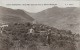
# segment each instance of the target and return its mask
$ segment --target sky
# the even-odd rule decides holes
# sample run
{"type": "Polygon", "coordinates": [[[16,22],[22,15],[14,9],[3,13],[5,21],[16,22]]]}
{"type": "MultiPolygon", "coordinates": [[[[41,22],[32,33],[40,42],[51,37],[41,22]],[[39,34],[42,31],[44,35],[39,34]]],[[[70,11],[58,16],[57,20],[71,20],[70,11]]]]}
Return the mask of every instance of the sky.
{"type": "Polygon", "coordinates": [[[80,7],[80,1],[78,0],[0,0],[0,6],[2,6],[14,9],[22,9],[28,12],[35,13],[39,12],[46,9],[51,8],[55,6],[62,7],[60,8],[71,7],[80,7]]]}

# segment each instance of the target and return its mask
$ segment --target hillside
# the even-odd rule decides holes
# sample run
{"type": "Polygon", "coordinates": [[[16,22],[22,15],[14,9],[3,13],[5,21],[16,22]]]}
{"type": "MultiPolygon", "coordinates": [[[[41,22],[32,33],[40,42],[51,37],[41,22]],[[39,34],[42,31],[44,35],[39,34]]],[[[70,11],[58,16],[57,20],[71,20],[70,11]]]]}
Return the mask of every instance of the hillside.
{"type": "Polygon", "coordinates": [[[80,31],[79,27],[80,29],[80,16],[79,18],[80,14],[80,8],[72,7],[62,8],[56,7],[52,7],[54,8],[50,8],[37,13],[28,13],[28,14],[38,21],[45,24],[52,26],[59,29],[71,30],[76,33],[79,33],[80,31]]]}
{"type": "Polygon", "coordinates": [[[7,23],[20,22],[32,22],[34,19],[24,12],[23,10],[17,9],[16,10],[4,7],[1,7],[0,5],[0,23],[7,23]]]}
{"type": "Polygon", "coordinates": [[[70,31],[66,30],[62,30],[56,29],[56,28],[41,24],[34,24],[27,22],[29,23],[17,23],[9,24],[9,26],[8,27],[4,27],[3,31],[0,37],[0,50],[76,50],[76,46],[75,42],[78,42],[76,40],[78,39],[76,39],[78,36],[77,37],[75,36],[79,34],[71,34],[73,33],[69,30],[70,31]],[[32,29],[35,31],[32,31],[32,34],[30,30],[32,29]]]}

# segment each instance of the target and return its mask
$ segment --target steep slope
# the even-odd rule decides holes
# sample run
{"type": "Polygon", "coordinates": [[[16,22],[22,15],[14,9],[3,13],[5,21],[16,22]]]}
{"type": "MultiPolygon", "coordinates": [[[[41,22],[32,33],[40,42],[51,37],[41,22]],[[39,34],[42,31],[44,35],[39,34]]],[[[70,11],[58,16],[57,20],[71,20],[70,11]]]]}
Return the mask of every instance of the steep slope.
{"type": "Polygon", "coordinates": [[[29,15],[30,15],[37,20],[45,24],[55,27],[59,29],[66,29],[71,30],[76,33],[79,33],[80,31],[80,16],[79,18],[80,14],[80,8],[72,7],[63,8],[53,7],[54,8],[50,8],[45,10],[38,13],[29,13],[29,15]]]}
{"type": "Polygon", "coordinates": [[[0,5],[0,23],[6,23],[19,22],[32,22],[34,19],[27,14],[22,10],[19,9],[15,10],[9,8],[1,7],[0,5]]]}

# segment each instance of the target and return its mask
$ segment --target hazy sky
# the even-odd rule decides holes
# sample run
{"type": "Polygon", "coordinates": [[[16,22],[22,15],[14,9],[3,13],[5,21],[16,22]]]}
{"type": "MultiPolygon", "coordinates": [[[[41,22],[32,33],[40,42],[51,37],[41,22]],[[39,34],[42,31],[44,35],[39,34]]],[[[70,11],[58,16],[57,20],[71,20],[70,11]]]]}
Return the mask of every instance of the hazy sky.
{"type": "Polygon", "coordinates": [[[2,6],[15,9],[23,9],[29,12],[30,12],[34,13],[39,12],[45,9],[50,8],[54,6],[63,7],[80,7],[80,1],[78,0],[63,0],[65,1],[61,0],[0,0],[0,6],[2,6]]]}

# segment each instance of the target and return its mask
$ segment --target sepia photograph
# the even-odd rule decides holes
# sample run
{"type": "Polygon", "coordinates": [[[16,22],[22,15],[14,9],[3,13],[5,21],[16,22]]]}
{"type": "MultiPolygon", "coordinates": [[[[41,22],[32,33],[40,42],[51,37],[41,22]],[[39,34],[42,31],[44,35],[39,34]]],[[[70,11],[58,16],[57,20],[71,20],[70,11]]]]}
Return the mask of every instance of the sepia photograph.
{"type": "Polygon", "coordinates": [[[0,0],[0,50],[80,50],[80,1],[78,0],[0,0]]]}

